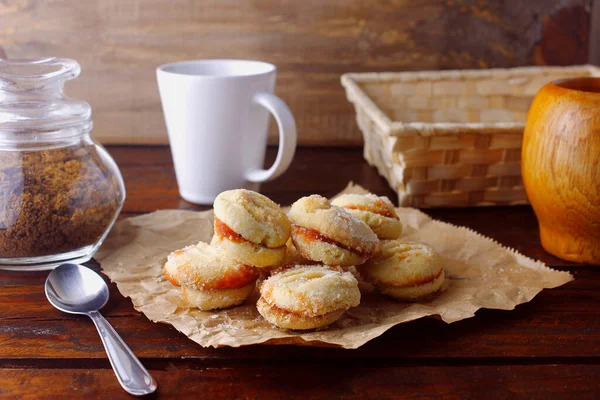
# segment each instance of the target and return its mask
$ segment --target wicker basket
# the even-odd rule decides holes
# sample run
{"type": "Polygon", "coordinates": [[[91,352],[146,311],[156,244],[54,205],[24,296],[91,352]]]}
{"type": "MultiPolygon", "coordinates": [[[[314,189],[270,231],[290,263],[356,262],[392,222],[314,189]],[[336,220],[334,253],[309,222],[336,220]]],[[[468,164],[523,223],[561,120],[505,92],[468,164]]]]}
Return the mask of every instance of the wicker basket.
{"type": "Polygon", "coordinates": [[[546,83],[557,79],[573,77],[600,76],[600,69],[593,66],[570,67],[529,67],[506,69],[388,73],[353,73],[343,75],[341,79],[349,100],[355,106],[358,124],[365,138],[364,156],[370,164],[376,166],[379,172],[398,193],[400,205],[416,207],[448,207],[525,204],[527,199],[522,183],[520,167],[522,137],[528,109],[535,94],[546,83]]]}

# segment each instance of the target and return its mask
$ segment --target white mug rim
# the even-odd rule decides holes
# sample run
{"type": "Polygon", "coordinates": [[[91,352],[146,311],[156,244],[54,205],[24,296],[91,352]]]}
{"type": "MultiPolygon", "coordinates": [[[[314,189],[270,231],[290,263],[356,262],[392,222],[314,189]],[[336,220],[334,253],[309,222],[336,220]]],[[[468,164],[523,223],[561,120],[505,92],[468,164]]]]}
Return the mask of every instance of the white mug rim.
{"type": "Polygon", "coordinates": [[[161,65],[157,68],[157,73],[165,74],[193,79],[229,79],[250,78],[268,75],[276,72],[277,68],[274,64],[258,60],[240,59],[199,59],[195,60],[187,60],[168,63],[161,65]],[[195,65],[218,64],[221,63],[234,64],[242,64],[244,63],[262,66],[264,70],[254,73],[214,75],[208,74],[197,74],[183,73],[175,71],[171,71],[168,69],[188,65],[195,65]]]}

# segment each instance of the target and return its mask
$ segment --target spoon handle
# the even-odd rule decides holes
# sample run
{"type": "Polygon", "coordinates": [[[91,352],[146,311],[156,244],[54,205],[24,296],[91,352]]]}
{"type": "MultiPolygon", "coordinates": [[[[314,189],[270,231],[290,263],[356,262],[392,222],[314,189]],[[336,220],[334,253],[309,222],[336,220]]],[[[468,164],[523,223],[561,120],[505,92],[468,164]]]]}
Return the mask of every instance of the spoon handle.
{"type": "Polygon", "coordinates": [[[99,333],[111,364],[119,382],[123,388],[129,393],[133,395],[139,396],[151,393],[155,391],[157,387],[156,382],[134,354],[106,319],[97,311],[93,311],[87,314],[93,321],[99,333]]]}

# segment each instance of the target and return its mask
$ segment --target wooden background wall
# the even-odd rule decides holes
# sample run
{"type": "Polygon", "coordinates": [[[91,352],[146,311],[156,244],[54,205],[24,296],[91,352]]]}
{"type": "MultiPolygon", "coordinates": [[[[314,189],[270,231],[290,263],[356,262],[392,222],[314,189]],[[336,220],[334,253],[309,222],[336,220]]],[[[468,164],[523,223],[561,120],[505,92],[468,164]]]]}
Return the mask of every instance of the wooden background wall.
{"type": "Polygon", "coordinates": [[[179,60],[205,58],[249,58],[273,62],[279,69],[277,92],[289,105],[297,119],[300,142],[304,144],[360,144],[362,140],[354,120],[353,109],[347,102],[338,78],[345,72],[505,67],[535,64],[569,65],[587,63],[592,0],[219,0],[2,0],[0,4],[0,48],[10,58],[57,56],[73,58],[82,63],[82,76],[68,85],[68,94],[86,100],[93,106],[95,125],[94,135],[105,143],[166,143],[167,138],[155,80],[155,68],[160,64],[179,60]]]}

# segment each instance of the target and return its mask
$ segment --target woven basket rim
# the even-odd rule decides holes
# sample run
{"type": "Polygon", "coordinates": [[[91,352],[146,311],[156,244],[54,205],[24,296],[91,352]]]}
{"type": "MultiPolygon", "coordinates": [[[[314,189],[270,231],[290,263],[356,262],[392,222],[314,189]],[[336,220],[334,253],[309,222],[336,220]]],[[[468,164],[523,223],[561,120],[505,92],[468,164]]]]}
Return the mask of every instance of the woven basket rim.
{"type": "Polygon", "coordinates": [[[343,74],[341,78],[342,85],[346,86],[346,83],[350,80],[357,82],[387,81],[391,80],[408,81],[458,80],[477,79],[493,77],[502,78],[512,78],[534,76],[538,76],[542,73],[552,74],[566,72],[590,72],[591,75],[600,75],[600,67],[589,64],[584,65],[570,66],[530,66],[510,68],[475,69],[455,70],[438,70],[416,71],[386,72],[351,72],[343,74]]]}
{"type": "Polygon", "coordinates": [[[391,120],[361,87],[358,83],[380,81],[380,82],[393,81],[410,82],[444,80],[462,80],[488,78],[493,77],[507,79],[534,76],[542,74],[554,74],[568,72],[587,72],[592,76],[600,76],[600,68],[590,64],[574,66],[531,66],[511,68],[498,68],[475,70],[461,70],[390,72],[345,73],[341,77],[341,84],[346,90],[348,100],[352,103],[360,104],[369,117],[375,122],[384,134],[397,136],[418,134],[422,136],[443,135],[449,135],[461,132],[475,132],[486,134],[522,132],[525,127],[525,123],[509,122],[477,122],[471,123],[429,122],[406,122],[391,120]]]}
{"type": "Polygon", "coordinates": [[[479,134],[516,133],[522,134],[525,127],[525,123],[509,122],[485,123],[478,122],[476,123],[458,123],[438,122],[434,123],[418,122],[402,123],[404,122],[392,122],[389,131],[390,135],[395,136],[418,134],[422,136],[443,135],[449,135],[453,134],[475,132],[479,134]]]}

